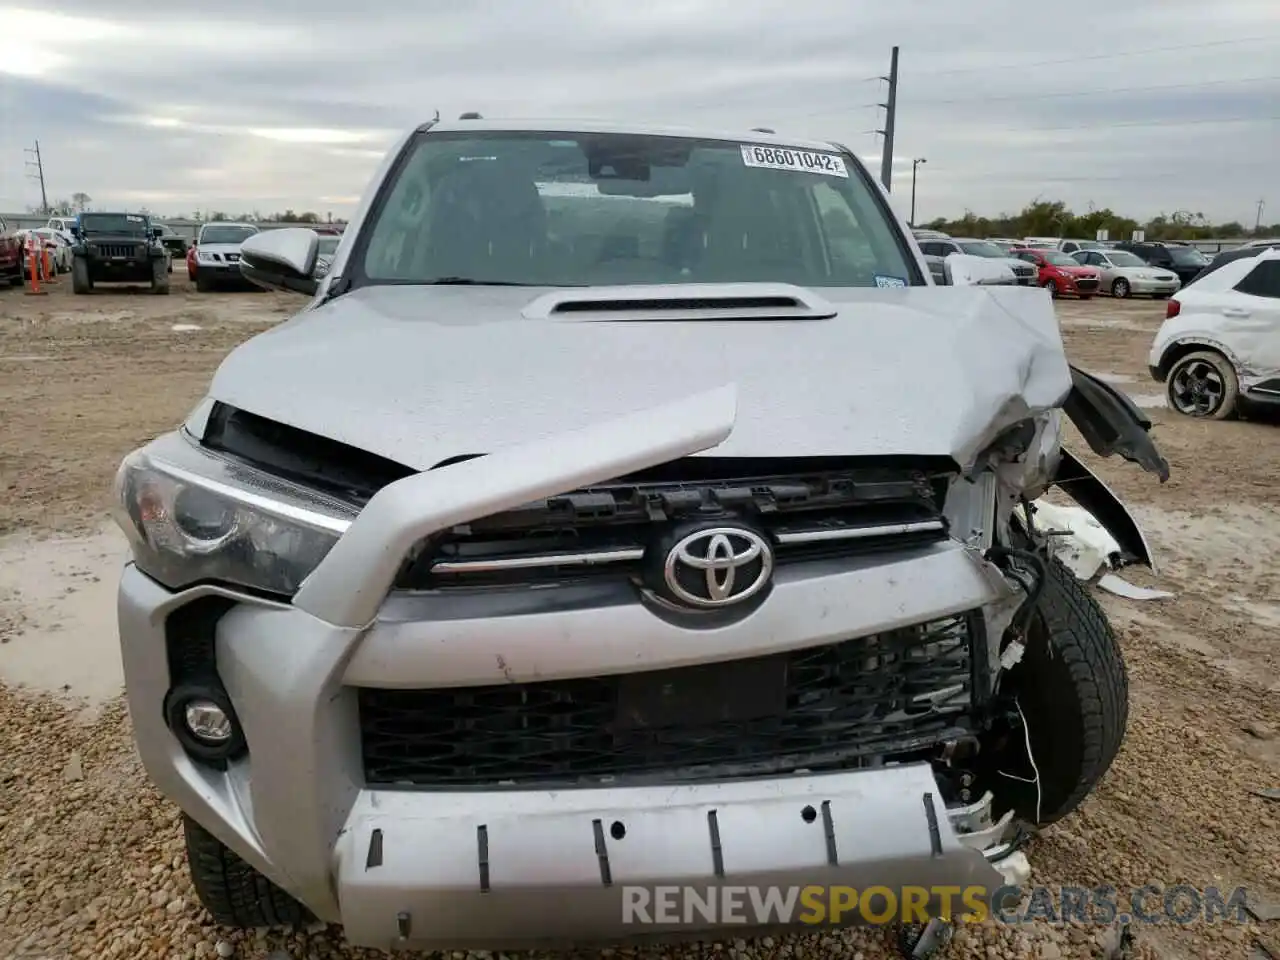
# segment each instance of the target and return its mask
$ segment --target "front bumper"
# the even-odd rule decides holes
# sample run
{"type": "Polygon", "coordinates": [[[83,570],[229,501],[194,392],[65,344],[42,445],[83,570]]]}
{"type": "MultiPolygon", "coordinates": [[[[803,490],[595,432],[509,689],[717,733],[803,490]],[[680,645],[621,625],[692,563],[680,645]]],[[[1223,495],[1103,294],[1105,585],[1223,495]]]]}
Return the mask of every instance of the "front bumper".
{"type": "Polygon", "coordinates": [[[1181,285],[1178,281],[1166,282],[1138,279],[1129,280],[1131,292],[1138,295],[1171,295],[1179,290],[1181,285]]]}
{"type": "Polygon", "coordinates": [[[604,675],[737,659],[824,644],[1008,602],[1015,594],[975,548],[954,542],[778,577],[766,603],[739,621],[696,630],[660,617],[641,604],[594,606],[551,601],[496,610],[469,599],[390,591],[405,550],[429,532],[545,496],[707,448],[723,439],[724,398],[713,394],[652,419],[679,424],[680,435],[655,442],[652,422],[642,418],[502,453],[395,484],[372,500],[290,604],[273,603],[209,585],[172,593],[129,564],[119,586],[119,621],[128,700],[140,757],[157,788],[240,856],[327,921],[342,923],[352,944],[385,948],[509,948],[662,933],[665,928],[624,924],[624,887],[631,885],[844,885],[1000,887],[1002,879],[992,863],[1008,852],[1009,821],[991,824],[989,803],[947,809],[929,764],[886,766],[849,772],[693,783],[578,788],[406,789],[372,787],[364,781],[357,688],[463,687],[604,675]],[[215,621],[215,666],[249,744],[249,755],[217,771],[191,760],[166,725],[160,708],[171,685],[170,615],[209,595],[233,604],[215,621]]]}
{"type": "Polygon", "coordinates": [[[199,272],[222,278],[240,278],[239,261],[212,261],[196,260],[196,267],[199,272]]]}

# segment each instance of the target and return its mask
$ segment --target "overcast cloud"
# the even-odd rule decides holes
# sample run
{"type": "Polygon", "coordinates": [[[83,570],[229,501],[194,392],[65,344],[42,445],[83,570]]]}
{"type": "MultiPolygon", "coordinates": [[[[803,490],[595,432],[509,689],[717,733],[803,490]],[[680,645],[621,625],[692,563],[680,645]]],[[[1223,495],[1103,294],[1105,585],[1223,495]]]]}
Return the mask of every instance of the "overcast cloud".
{"type": "Polygon", "coordinates": [[[40,140],[50,201],[84,191],[97,207],[144,206],[169,216],[199,210],[350,212],[384,148],[403,129],[433,116],[477,109],[488,117],[592,117],[750,128],[763,124],[796,135],[841,140],[879,169],[882,81],[894,43],[902,50],[893,200],[905,214],[909,203],[912,156],[928,158],[919,171],[919,218],[1015,210],[1036,197],[1064,200],[1076,209],[1109,206],[1139,218],[1180,209],[1252,224],[1258,199],[1268,198],[1267,221],[1280,217],[1276,173],[1280,142],[1280,0],[1131,0],[1123,4],[1030,4],[1016,0],[718,0],[413,0],[364,8],[336,0],[219,1],[167,0],[142,6],[56,0],[38,7],[0,3],[0,212],[40,203],[39,186],[27,176],[24,150],[40,140]]]}

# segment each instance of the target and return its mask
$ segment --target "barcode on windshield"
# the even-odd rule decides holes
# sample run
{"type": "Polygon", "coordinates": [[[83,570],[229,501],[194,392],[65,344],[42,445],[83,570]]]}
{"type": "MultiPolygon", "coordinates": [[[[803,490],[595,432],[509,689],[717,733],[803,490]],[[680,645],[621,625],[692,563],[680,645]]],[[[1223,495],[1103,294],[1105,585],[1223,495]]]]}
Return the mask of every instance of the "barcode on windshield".
{"type": "Polygon", "coordinates": [[[839,155],[785,148],[756,145],[741,145],[741,152],[744,164],[751,167],[813,173],[846,178],[848,174],[843,158],[839,155]]]}

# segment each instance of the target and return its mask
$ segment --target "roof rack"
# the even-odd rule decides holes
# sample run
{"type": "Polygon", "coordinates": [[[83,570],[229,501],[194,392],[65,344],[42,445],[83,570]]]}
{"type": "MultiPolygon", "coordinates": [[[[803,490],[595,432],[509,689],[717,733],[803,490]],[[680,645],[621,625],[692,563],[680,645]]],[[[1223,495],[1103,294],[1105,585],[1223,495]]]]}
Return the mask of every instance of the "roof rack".
{"type": "Polygon", "coordinates": [[[472,111],[462,113],[459,117],[459,120],[478,120],[483,119],[480,113],[472,111]]]}

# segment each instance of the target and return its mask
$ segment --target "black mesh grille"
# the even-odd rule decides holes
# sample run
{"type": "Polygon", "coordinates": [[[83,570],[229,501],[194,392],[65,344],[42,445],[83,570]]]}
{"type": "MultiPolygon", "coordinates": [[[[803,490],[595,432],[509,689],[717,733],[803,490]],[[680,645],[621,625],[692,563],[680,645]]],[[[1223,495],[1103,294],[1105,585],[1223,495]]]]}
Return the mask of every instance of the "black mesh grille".
{"type": "Polygon", "coordinates": [[[435,690],[358,690],[365,777],[371,785],[445,788],[502,784],[584,786],[611,780],[670,782],[782,773],[798,769],[833,770],[857,766],[869,756],[918,750],[958,736],[965,728],[974,706],[972,638],[981,635],[980,616],[971,614],[826,646],[760,658],[645,673],[536,683],[435,690]]]}
{"type": "Polygon", "coordinates": [[[131,258],[140,256],[142,252],[142,248],[135,244],[102,243],[96,246],[97,253],[101,256],[106,257],[127,257],[131,258]]]}

